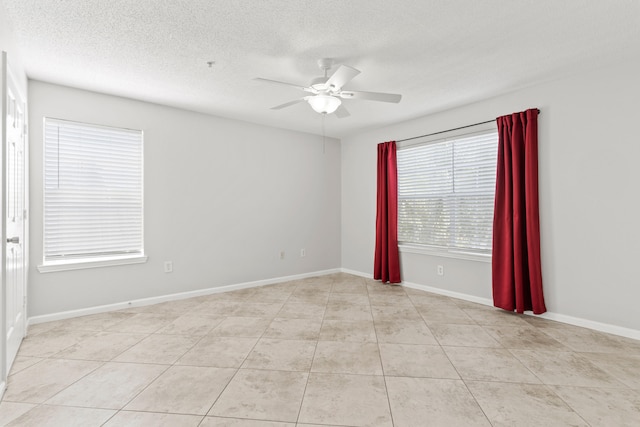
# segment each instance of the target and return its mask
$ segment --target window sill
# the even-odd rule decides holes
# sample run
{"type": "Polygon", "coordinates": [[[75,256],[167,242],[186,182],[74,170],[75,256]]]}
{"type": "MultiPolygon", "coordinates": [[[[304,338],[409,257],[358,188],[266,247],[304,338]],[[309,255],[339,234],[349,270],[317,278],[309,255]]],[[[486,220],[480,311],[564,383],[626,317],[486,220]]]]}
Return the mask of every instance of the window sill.
{"type": "Polygon", "coordinates": [[[146,263],[148,257],[143,255],[134,255],[136,256],[118,257],[106,257],[98,259],[80,259],[69,261],[48,262],[38,266],[37,268],[40,273],[45,273],[61,271],[95,268],[132,264],[146,263]]]}
{"type": "Polygon", "coordinates": [[[438,248],[414,245],[400,244],[398,249],[402,253],[410,253],[458,259],[490,263],[492,258],[490,254],[483,254],[449,250],[442,248],[438,248]]]}

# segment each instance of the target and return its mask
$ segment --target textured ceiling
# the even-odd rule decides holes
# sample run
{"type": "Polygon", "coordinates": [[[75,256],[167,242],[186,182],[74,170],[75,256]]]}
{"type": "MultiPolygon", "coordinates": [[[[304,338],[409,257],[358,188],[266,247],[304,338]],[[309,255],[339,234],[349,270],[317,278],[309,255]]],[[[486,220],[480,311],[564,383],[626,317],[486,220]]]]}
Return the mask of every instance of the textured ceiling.
{"type": "Polygon", "coordinates": [[[0,12],[7,14],[20,48],[21,57],[30,78],[278,127],[320,134],[322,118],[304,102],[276,112],[268,108],[305,95],[296,89],[253,81],[254,76],[306,85],[321,73],[315,61],[326,56],[363,71],[344,88],[404,94],[400,104],[350,100],[344,101],[352,116],[341,120],[330,114],[325,121],[327,135],[341,137],[368,129],[440,111],[558,77],[640,56],[640,1],[630,0],[342,0],[307,1],[299,0],[0,0],[0,12]],[[206,61],[216,61],[210,69],[206,61]]]}

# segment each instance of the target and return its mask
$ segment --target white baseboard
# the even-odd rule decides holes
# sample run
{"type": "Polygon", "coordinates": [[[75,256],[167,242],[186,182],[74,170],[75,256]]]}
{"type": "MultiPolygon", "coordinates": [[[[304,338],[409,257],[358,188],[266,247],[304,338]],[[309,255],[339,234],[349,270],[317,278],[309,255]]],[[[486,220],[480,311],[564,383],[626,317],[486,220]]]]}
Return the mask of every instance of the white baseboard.
{"type": "Polygon", "coordinates": [[[458,299],[472,302],[488,306],[493,306],[493,303],[491,299],[480,297],[475,296],[458,292],[451,291],[443,289],[425,285],[417,284],[409,282],[402,282],[402,286],[406,287],[425,291],[458,299]]]}
{"type": "MultiPolygon", "coordinates": [[[[426,285],[403,281],[400,285],[409,288],[421,290],[437,294],[486,305],[493,306],[492,301],[489,299],[451,291],[426,285]]],[[[370,279],[374,278],[372,274],[365,273],[354,270],[347,269],[340,269],[344,273],[350,274],[370,279]]]]}
{"type": "Polygon", "coordinates": [[[537,317],[582,327],[598,331],[634,339],[640,340],[640,330],[633,329],[590,320],[552,312],[547,312],[545,313],[537,316],[537,317]]]}
{"type": "MultiPolygon", "coordinates": [[[[344,268],[336,268],[327,270],[255,281],[172,294],[86,308],[31,317],[28,320],[27,325],[71,318],[75,317],[155,304],[168,301],[184,299],[224,292],[261,286],[341,272],[371,279],[373,278],[372,274],[365,273],[344,268]]],[[[537,317],[559,322],[634,339],[640,340],[640,331],[633,329],[552,312],[547,312],[537,317]]],[[[425,285],[402,281],[401,285],[407,287],[489,306],[494,306],[491,299],[471,295],[425,285]]],[[[533,315],[529,311],[524,314],[533,315]]],[[[5,390],[1,388],[0,394],[5,390]]]]}
{"type": "Polygon", "coordinates": [[[1,381],[3,382],[0,382],[0,402],[2,399],[7,386],[5,381],[1,381]]]}
{"type": "Polygon", "coordinates": [[[128,308],[146,306],[168,301],[172,301],[225,292],[255,287],[318,276],[326,275],[341,272],[341,268],[333,269],[301,274],[268,279],[223,286],[178,293],[146,298],[123,302],[91,307],[37,316],[28,318],[27,326],[29,325],[52,321],[61,320],[87,315],[119,310],[128,308]]]}
{"type": "MultiPolygon", "coordinates": [[[[563,323],[612,334],[633,339],[640,340],[640,330],[633,329],[590,320],[552,312],[547,312],[541,315],[535,315],[538,317],[563,323]]],[[[493,306],[493,301],[489,299],[433,287],[409,282],[402,282],[401,285],[411,288],[422,290],[433,293],[489,306],[493,306]]],[[[367,278],[372,278],[373,275],[343,268],[342,272],[367,278]]],[[[525,314],[533,316],[533,312],[525,312],[525,314]]]]}
{"type": "Polygon", "coordinates": [[[371,279],[373,279],[373,276],[374,275],[361,272],[354,270],[347,269],[343,268],[340,269],[341,272],[366,278],[371,279]]]}

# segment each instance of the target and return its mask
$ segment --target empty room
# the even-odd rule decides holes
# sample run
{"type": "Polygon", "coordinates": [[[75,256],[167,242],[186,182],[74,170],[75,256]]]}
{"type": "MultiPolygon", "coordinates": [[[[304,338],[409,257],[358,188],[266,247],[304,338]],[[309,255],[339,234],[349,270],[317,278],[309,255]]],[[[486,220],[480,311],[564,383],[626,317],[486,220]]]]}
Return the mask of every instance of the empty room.
{"type": "Polygon", "coordinates": [[[640,111],[640,2],[632,0],[327,1],[287,0],[0,0],[2,251],[0,322],[0,426],[213,427],[640,426],[640,285],[640,142],[636,128],[640,111]]]}

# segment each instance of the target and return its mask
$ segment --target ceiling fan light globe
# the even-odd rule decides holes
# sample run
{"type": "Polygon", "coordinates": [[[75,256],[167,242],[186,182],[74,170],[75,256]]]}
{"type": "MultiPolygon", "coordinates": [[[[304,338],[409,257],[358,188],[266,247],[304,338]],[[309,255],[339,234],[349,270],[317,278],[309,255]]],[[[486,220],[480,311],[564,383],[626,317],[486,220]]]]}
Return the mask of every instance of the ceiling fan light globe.
{"type": "Polygon", "coordinates": [[[341,104],[341,100],[335,97],[327,95],[317,95],[308,97],[307,101],[314,110],[315,111],[322,114],[330,114],[334,112],[341,104]]]}

